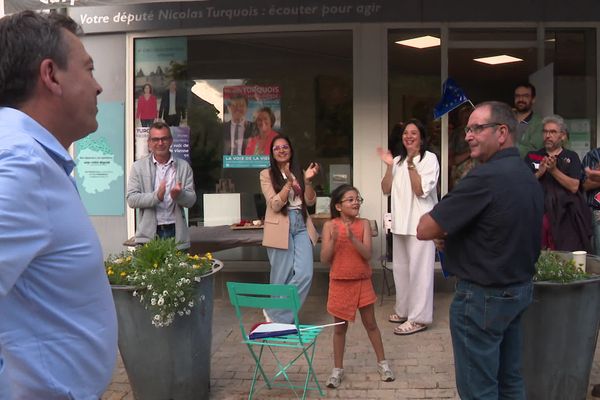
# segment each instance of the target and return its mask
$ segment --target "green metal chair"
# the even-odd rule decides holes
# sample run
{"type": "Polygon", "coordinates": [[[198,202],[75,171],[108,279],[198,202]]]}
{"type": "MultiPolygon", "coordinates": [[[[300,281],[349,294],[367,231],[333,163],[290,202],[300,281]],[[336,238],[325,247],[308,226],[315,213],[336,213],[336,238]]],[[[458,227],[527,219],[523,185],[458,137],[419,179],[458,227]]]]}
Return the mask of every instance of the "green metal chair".
{"type": "MultiPolygon", "coordinates": [[[[262,376],[265,386],[270,389],[274,387],[290,388],[299,399],[298,389],[302,389],[302,399],[306,398],[307,390],[318,390],[320,395],[324,397],[324,393],[317,379],[312,363],[315,352],[317,339],[323,328],[310,325],[299,325],[298,314],[301,304],[296,287],[292,285],[227,282],[229,296],[238,318],[243,339],[242,343],[246,344],[255,362],[253,378],[248,399],[252,399],[257,390],[257,384],[262,376]],[[248,318],[244,318],[243,308],[270,309],[288,309],[293,311],[294,317],[294,322],[297,332],[283,336],[258,339],[250,339],[248,329],[250,325],[248,318]],[[303,386],[296,384],[290,379],[289,370],[296,362],[305,359],[307,367],[300,370],[306,372],[303,386]],[[265,371],[263,354],[271,354],[276,364],[276,370],[270,378],[265,371]]],[[[256,319],[256,313],[251,313],[253,318],[256,319]]]]}

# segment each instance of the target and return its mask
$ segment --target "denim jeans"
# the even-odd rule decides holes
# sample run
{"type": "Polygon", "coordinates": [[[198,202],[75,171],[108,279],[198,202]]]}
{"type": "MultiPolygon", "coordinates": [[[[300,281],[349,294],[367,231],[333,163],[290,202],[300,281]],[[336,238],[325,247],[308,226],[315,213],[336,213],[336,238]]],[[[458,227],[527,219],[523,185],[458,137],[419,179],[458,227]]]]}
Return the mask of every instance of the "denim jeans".
{"type": "Polygon", "coordinates": [[[175,224],[170,224],[168,225],[158,225],[157,228],[157,236],[162,239],[174,238],[176,233],[176,228],[175,224]]]}
{"type": "MultiPolygon", "coordinates": [[[[299,297],[303,305],[311,286],[313,274],[313,248],[302,214],[299,210],[288,210],[288,216],[290,225],[288,243],[288,249],[267,248],[268,257],[271,265],[270,278],[270,283],[275,284],[290,284],[297,286],[299,297]]],[[[287,323],[294,323],[292,311],[276,309],[270,309],[266,311],[268,315],[274,322],[287,323]]]]}
{"type": "Polygon", "coordinates": [[[459,280],[456,285],[455,297],[450,307],[450,325],[454,354],[457,389],[462,400],[486,400],[507,399],[514,400],[525,399],[525,393],[521,370],[522,338],[520,322],[522,314],[531,302],[533,287],[531,282],[521,283],[499,288],[484,287],[468,281],[459,280]]]}

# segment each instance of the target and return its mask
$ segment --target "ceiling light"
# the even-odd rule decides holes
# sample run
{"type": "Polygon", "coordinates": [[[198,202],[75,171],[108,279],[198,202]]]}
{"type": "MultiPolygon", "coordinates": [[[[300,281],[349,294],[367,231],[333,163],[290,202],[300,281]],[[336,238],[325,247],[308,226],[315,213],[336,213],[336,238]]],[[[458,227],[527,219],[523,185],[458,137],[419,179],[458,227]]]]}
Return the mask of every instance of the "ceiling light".
{"type": "Polygon", "coordinates": [[[396,41],[395,43],[407,46],[421,49],[426,48],[438,46],[440,45],[440,39],[432,36],[426,35],[428,36],[424,36],[400,41],[396,41]]]}
{"type": "Polygon", "coordinates": [[[474,61],[492,65],[494,65],[501,64],[524,61],[522,59],[514,57],[507,55],[500,55],[496,56],[479,58],[474,59],[474,61]]]}

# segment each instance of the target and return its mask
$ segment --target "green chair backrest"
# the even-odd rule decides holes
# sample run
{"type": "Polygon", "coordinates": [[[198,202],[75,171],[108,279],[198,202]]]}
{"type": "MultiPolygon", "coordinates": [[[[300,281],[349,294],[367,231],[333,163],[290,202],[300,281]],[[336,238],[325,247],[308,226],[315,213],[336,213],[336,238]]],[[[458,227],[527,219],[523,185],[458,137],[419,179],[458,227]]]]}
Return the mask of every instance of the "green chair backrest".
{"type": "Polygon", "coordinates": [[[229,294],[230,300],[235,309],[237,318],[240,322],[240,326],[244,335],[246,335],[243,323],[243,318],[241,308],[280,309],[287,309],[292,310],[294,314],[295,324],[299,326],[298,314],[301,304],[297,289],[294,285],[276,284],[265,284],[232,282],[227,282],[227,286],[229,294]]]}

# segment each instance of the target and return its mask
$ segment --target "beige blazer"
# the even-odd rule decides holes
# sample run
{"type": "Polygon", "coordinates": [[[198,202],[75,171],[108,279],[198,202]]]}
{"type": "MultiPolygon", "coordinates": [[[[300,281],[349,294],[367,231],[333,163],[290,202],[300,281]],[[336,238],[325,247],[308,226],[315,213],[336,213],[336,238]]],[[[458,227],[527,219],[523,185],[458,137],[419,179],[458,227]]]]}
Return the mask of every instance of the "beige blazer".
{"type": "MultiPolygon", "coordinates": [[[[288,249],[289,229],[289,217],[280,212],[282,208],[286,203],[281,201],[280,197],[274,190],[269,173],[270,169],[265,169],[260,172],[260,178],[261,188],[267,204],[264,225],[263,241],[262,245],[266,247],[270,247],[282,249],[288,249]]],[[[318,234],[310,217],[308,215],[306,223],[308,233],[313,245],[316,245],[318,238],[318,234]]],[[[305,193],[304,201],[306,205],[313,206],[317,198],[308,199],[305,193]]]]}

